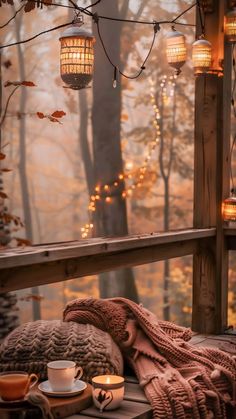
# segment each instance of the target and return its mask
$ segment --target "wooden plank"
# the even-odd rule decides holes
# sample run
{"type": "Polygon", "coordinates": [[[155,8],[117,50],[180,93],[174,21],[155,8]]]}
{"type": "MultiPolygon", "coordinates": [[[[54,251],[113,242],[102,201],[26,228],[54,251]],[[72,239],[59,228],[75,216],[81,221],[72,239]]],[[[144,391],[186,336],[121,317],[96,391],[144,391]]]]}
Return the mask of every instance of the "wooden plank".
{"type": "Polygon", "coordinates": [[[138,380],[136,376],[125,375],[125,382],[130,383],[138,384],[138,380]]]}
{"type": "Polygon", "coordinates": [[[131,383],[125,383],[125,392],[124,399],[126,400],[135,401],[141,403],[145,403],[147,404],[148,402],[144,392],[141,387],[137,384],[131,383]]]}
{"type": "MultiPolygon", "coordinates": [[[[91,407],[81,412],[81,416],[82,415],[88,416],[93,418],[116,419],[152,419],[152,409],[150,405],[142,403],[138,403],[129,401],[123,401],[119,409],[111,411],[105,411],[101,413],[95,407],[91,407]]],[[[79,417],[80,419],[80,414],[79,417]]]]}
{"type": "Polygon", "coordinates": [[[224,334],[226,335],[197,335],[192,338],[189,343],[190,343],[195,346],[206,347],[218,348],[218,349],[222,350],[232,356],[236,356],[236,334],[234,335],[230,335],[224,334]]]}
{"type": "MultiPolygon", "coordinates": [[[[90,419],[92,418],[83,414],[77,414],[67,417],[67,419],[90,419]]],[[[100,419],[96,416],[94,416],[93,419],[100,419]]]]}
{"type": "Polygon", "coordinates": [[[198,244],[197,240],[188,240],[182,242],[159,245],[138,249],[132,249],[122,252],[112,253],[83,257],[69,259],[52,262],[23,266],[1,270],[0,283],[0,292],[4,292],[63,281],[73,278],[77,278],[85,276],[113,270],[123,267],[135,266],[171,258],[179,257],[192,254],[196,251],[198,244]]]}
{"type": "MultiPolygon", "coordinates": [[[[218,0],[214,1],[214,12],[205,15],[206,38],[212,43],[213,57],[212,73],[197,77],[196,82],[195,125],[195,169],[194,192],[194,228],[218,227],[216,240],[210,240],[201,243],[193,261],[193,320],[192,324],[193,330],[203,333],[217,333],[222,332],[226,325],[227,299],[227,284],[228,254],[223,232],[221,209],[222,199],[228,187],[229,155],[229,109],[230,104],[229,87],[227,79],[231,80],[227,70],[223,80],[220,65],[223,55],[224,38],[222,30],[223,26],[224,2],[218,0]],[[222,179],[225,175],[227,180],[222,179]]],[[[197,33],[199,33],[200,25],[198,20],[197,25],[197,33]]]]}
{"type": "MultiPolygon", "coordinates": [[[[228,274],[229,256],[227,239],[224,233],[224,222],[222,218],[222,201],[229,196],[230,188],[230,147],[231,125],[231,96],[232,58],[232,46],[226,42],[224,44],[224,70],[223,85],[221,89],[221,94],[218,99],[221,107],[218,112],[218,142],[217,140],[216,182],[217,186],[216,191],[216,282],[216,304],[217,308],[216,317],[216,325],[214,328],[215,333],[223,332],[227,327],[228,317],[228,274]]],[[[226,2],[220,2],[220,22],[224,22],[224,16],[226,12],[226,2]]]]}
{"type": "Polygon", "coordinates": [[[0,269],[30,265],[85,256],[90,256],[100,254],[105,254],[113,252],[118,252],[140,248],[149,247],[157,245],[167,244],[172,242],[176,243],[189,240],[215,236],[215,228],[206,229],[191,229],[175,231],[163,233],[156,233],[146,234],[116,238],[100,238],[63,243],[59,243],[50,245],[41,245],[23,248],[5,249],[0,251],[0,269]]]}
{"type": "MultiPolygon", "coordinates": [[[[86,409],[79,414],[72,417],[66,419],[80,419],[95,418],[97,419],[103,417],[111,419],[135,418],[144,419],[151,417],[150,413],[152,410],[150,405],[143,391],[137,383],[129,383],[125,382],[125,392],[124,401],[121,407],[115,411],[111,411],[103,412],[101,415],[95,407],[86,409]],[[125,408],[125,413],[123,412],[125,408]]],[[[130,378],[126,378],[126,380],[130,378]]]]}

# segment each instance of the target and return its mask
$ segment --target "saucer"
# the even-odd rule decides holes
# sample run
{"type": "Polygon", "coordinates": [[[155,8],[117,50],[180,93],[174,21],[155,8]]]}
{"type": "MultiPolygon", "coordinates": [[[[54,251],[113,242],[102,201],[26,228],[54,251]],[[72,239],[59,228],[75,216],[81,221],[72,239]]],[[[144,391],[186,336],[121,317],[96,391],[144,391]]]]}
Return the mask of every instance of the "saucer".
{"type": "Polygon", "coordinates": [[[48,396],[55,397],[69,397],[77,395],[81,393],[87,388],[87,384],[84,381],[80,380],[76,380],[74,384],[72,389],[69,391],[63,391],[61,392],[57,391],[53,391],[50,384],[48,380],[43,382],[38,385],[38,389],[43,393],[48,396]]]}
{"type": "Polygon", "coordinates": [[[27,401],[27,394],[24,398],[10,401],[3,400],[0,396],[0,405],[4,404],[5,405],[15,405],[13,406],[24,403],[27,401]]]}

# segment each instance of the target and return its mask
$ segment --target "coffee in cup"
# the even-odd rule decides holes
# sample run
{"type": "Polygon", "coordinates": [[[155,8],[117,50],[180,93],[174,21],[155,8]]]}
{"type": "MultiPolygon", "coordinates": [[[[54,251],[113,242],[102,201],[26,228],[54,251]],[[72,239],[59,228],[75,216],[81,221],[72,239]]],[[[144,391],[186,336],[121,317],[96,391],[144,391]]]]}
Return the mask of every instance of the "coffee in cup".
{"type": "Polygon", "coordinates": [[[12,401],[24,399],[29,390],[38,380],[37,375],[33,374],[28,374],[27,372],[17,371],[10,372],[6,372],[0,373],[0,397],[5,401],[12,401]]]}
{"type": "Polygon", "coordinates": [[[76,365],[75,361],[61,360],[55,360],[57,361],[52,361],[47,364],[47,368],[48,378],[50,385],[53,391],[62,392],[71,391],[75,383],[76,379],[80,379],[83,373],[82,367],[76,365]]]}

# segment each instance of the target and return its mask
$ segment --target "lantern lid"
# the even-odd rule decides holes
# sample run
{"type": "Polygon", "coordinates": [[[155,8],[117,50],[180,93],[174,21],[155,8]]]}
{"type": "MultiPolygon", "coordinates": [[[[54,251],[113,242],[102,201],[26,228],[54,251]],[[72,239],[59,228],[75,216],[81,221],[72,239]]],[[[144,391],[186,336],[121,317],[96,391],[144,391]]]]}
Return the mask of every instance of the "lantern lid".
{"type": "Polygon", "coordinates": [[[234,204],[236,205],[236,196],[232,196],[227,198],[224,200],[224,203],[228,204],[227,203],[235,205],[234,204]]]}
{"type": "Polygon", "coordinates": [[[78,24],[74,24],[68,27],[61,35],[59,39],[60,40],[64,38],[71,37],[77,37],[75,36],[81,37],[94,38],[94,37],[91,32],[81,28],[81,24],[79,22],[78,24]]]}
{"type": "Polygon", "coordinates": [[[167,31],[166,38],[170,38],[181,37],[185,35],[181,32],[174,30],[172,30],[168,32],[167,31]]]}
{"type": "Polygon", "coordinates": [[[193,43],[193,46],[204,46],[211,47],[211,43],[205,39],[199,39],[193,43]]]}

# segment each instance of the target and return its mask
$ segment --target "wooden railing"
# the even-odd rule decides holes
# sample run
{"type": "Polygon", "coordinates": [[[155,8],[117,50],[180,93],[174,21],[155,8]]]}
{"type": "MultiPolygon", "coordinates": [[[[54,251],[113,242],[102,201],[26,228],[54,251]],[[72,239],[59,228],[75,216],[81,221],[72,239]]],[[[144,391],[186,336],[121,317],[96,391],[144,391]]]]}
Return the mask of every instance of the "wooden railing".
{"type": "Polygon", "coordinates": [[[167,259],[194,254],[197,252],[198,247],[210,238],[215,237],[216,231],[214,227],[209,229],[193,229],[163,233],[144,234],[119,238],[102,238],[44,245],[4,250],[0,254],[0,292],[10,291],[40,285],[64,281],[68,279],[80,277],[130,266],[135,266],[167,259]]]}

